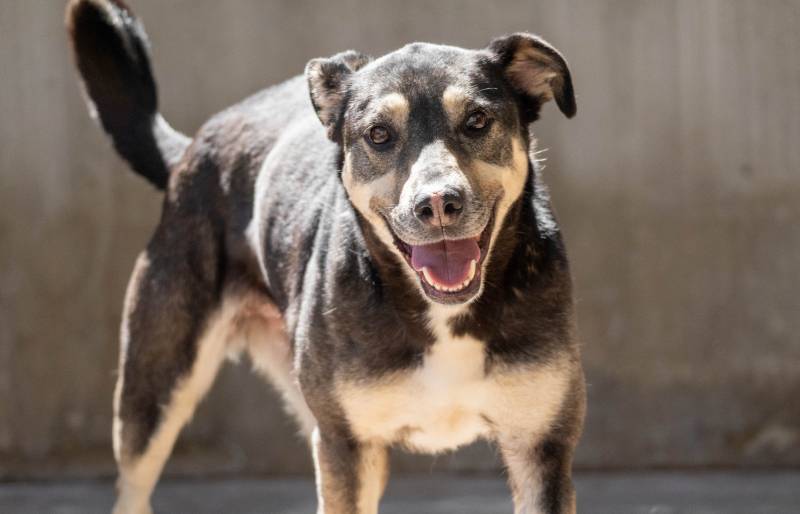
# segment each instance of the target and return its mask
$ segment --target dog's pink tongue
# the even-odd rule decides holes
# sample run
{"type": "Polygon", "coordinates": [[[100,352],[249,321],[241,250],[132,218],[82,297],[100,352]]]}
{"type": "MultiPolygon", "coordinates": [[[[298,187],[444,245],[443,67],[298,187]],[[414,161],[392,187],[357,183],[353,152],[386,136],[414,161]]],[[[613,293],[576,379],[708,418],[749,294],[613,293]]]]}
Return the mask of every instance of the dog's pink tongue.
{"type": "Polygon", "coordinates": [[[465,281],[468,275],[471,260],[479,261],[480,251],[478,244],[478,238],[473,238],[454,241],[446,240],[427,245],[411,246],[411,263],[415,270],[420,271],[427,266],[430,275],[441,285],[449,287],[456,287],[465,281]]]}

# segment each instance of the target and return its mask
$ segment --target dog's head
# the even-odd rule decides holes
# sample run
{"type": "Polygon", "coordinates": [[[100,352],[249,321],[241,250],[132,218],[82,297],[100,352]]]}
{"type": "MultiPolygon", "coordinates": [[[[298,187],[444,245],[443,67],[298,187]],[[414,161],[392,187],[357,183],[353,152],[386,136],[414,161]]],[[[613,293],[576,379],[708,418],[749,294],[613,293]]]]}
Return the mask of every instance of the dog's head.
{"type": "Polygon", "coordinates": [[[400,255],[428,298],[439,303],[464,303],[476,298],[482,288],[482,273],[495,238],[509,208],[521,195],[529,173],[528,125],[537,118],[541,104],[553,98],[567,117],[574,115],[576,108],[570,73],[563,57],[549,44],[530,34],[516,34],[495,40],[485,49],[477,51],[429,44],[413,44],[374,60],[352,51],[310,61],[306,68],[312,103],[330,138],[342,146],[344,157],[342,180],[353,205],[386,245],[400,255]]]}

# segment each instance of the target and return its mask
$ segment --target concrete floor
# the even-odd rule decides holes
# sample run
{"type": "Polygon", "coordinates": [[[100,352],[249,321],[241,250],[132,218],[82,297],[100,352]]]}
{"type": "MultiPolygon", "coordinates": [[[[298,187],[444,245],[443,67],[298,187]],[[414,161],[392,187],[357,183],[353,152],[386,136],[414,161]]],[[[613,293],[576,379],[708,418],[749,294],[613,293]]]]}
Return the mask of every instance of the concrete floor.
{"type": "MultiPolygon", "coordinates": [[[[800,472],[762,473],[661,473],[581,474],[576,479],[579,497],[579,511],[584,514],[800,514],[800,472]]],[[[243,480],[167,480],[161,484],[154,498],[154,506],[156,514],[312,514],[315,510],[313,483],[303,479],[247,479],[243,480]]],[[[502,477],[466,477],[434,474],[429,476],[409,478],[397,477],[392,480],[382,505],[381,514],[482,514],[511,513],[512,509],[502,477]]],[[[113,488],[111,482],[18,483],[0,484],[0,514],[108,514],[113,498],[113,488]]]]}

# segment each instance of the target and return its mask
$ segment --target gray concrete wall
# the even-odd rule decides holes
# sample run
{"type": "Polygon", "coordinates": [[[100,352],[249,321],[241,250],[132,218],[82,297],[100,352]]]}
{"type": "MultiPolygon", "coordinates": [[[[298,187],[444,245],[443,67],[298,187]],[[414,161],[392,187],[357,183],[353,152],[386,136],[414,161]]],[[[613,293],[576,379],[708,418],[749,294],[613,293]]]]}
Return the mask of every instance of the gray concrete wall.
{"type": "MultiPolygon", "coordinates": [[[[484,1],[397,2],[385,0],[330,2],[175,0],[129,0],[145,21],[152,39],[164,114],[178,128],[193,133],[207,116],[259,88],[300,72],[308,59],[352,47],[378,55],[414,39],[480,47],[493,36],[516,30],[534,30],[554,42],[571,61],[578,93],[579,115],[568,122],[549,106],[536,130],[542,146],[549,149],[547,174],[573,259],[590,399],[588,424],[577,462],[583,467],[800,465],[800,127],[800,1],[484,1]]],[[[61,2],[46,0],[2,0],[0,10],[0,478],[63,473],[90,475],[111,470],[110,417],[121,300],[130,267],[159,216],[159,195],[124,167],[86,114],[65,45],[61,2]]],[[[307,472],[309,460],[270,390],[242,366],[228,367],[178,447],[170,472],[307,472]]],[[[492,453],[480,446],[434,460],[397,456],[400,469],[485,469],[498,465],[492,453]]]]}

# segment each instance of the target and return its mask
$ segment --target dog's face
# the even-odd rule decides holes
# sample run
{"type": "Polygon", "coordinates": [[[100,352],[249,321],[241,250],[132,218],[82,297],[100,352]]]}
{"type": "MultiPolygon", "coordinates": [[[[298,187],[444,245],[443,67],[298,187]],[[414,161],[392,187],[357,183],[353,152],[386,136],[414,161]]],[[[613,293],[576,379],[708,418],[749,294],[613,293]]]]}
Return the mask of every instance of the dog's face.
{"type": "Polygon", "coordinates": [[[466,303],[481,294],[483,270],[495,238],[509,208],[521,195],[529,173],[527,125],[537,117],[541,104],[553,97],[567,117],[576,112],[569,70],[561,55],[541,39],[525,34],[517,34],[494,41],[487,49],[478,51],[427,44],[412,44],[374,61],[352,51],[326,59],[313,59],[306,69],[313,104],[331,139],[341,144],[344,155],[342,179],[351,202],[387,246],[397,252],[428,298],[439,303],[466,303]]]}

